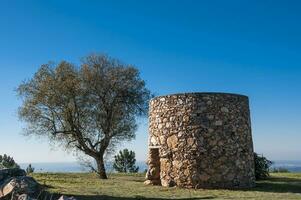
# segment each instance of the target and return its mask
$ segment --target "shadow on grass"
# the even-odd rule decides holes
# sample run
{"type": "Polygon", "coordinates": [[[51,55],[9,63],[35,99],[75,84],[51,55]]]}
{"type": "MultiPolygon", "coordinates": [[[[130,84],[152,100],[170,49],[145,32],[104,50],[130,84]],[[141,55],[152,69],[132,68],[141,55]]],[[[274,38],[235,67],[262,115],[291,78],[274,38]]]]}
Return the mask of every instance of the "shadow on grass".
{"type": "Polygon", "coordinates": [[[301,179],[296,178],[278,177],[272,177],[266,180],[257,181],[256,183],[256,187],[249,189],[243,189],[243,191],[260,191],[265,192],[284,193],[300,193],[301,195],[301,179]]]}
{"type": "MultiPolygon", "coordinates": [[[[151,198],[142,196],[130,197],[117,197],[105,195],[80,195],[64,194],[69,197],[73,197],[77,199],[78,200],[166,200],[171,198],[151,198]]],[[[208,197],[186,198],[174,198],[177,200],[200,200],[213,199],[216,197],[210,196],[206,196],[208,197]]],[[[55,194],[51,196],[54,198],[52,199],[57,199],[62,195],[55,194]]]]}
{"type": "MultiPolygon", "coordinates": [[[[165,198],[149,198],[141,196],[131,197],[115,197],[103,195],[98,195],[100,196],[74,196],[76,199],[81,200],[161,200],[165,198]]],[[[195,200],[210,199],[214,199],[214,197],[213,197],[209,196],[211,197],[207,197],[189,198],[177,198],[177,200],[195,200]]]]}

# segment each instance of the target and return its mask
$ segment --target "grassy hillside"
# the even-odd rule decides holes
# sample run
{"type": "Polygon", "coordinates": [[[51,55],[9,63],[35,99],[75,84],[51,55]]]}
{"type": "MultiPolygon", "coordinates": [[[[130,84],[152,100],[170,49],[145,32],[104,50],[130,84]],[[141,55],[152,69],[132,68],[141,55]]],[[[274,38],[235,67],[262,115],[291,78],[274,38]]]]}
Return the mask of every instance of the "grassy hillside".
{"type": "Polygon", "coordinates": [[[33,174],[33,177],[39,182],[47,187],[49,192],[54,193],[64,194],[69,196],[73,196],[80,200],[86,200],[107,199],[116,200],[151,199],[155,200],[160,199],[173,199],[190,200],[205,199],[274,199],[301,199],[301,173],[282,173],[272,174],[272,176],[269,180],[257,182],[257,186],[253,189],[241,190],[207,190],[200,189],[196,190],[192,189],[168,188],[157,186],[146,186],[143,184],[144,178],[143,174],[128,175],[122,174],[111,174],[109,180],[99,180],[94,174],[84,173],[43,173],[39,174],[33,174]]]}

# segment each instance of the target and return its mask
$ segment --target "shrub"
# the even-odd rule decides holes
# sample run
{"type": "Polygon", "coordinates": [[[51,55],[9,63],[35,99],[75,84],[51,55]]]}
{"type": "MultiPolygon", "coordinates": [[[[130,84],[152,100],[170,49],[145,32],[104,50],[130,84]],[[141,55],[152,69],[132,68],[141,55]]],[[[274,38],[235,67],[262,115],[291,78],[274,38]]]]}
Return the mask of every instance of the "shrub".
{"type": "Polygon", "coordinates": [[[35,167],[34,169],[30,163],[26,169],[26,173],[29,174],[33,173],[35,169],[35,167]]]}
{"type": "Polygon", "coordinates": [[[128,173],[126,172],[134,173],[138,172],[139,169],[140,168],[135,166],[136,159],[135,158],[135,152],[131,151],[127,150],[129,149],[124,149],[123,151],[119,151],[119,154],[114,156],[115,160],[115,163],[114,161],[113,168],[118,172],[119,172],[128,173]]]}
{"type": "Polygon", "coordinates": [[[265,179],[269,177],[269,171],[271,164],[272,166],[272,161],[268,160],[267,158],[262,155],[258,155],[257,153],[254,153],[255,169],[255,174],[256,180],[265,179]]]}
{"type": "Polygon", "coordinates": [[[14,161],[13,157],[7,156],[9,155],[4,154],[3,157],[1,154],[0,157],[0,169],[7,168],[20,168],[18,164],[14,161]]]}

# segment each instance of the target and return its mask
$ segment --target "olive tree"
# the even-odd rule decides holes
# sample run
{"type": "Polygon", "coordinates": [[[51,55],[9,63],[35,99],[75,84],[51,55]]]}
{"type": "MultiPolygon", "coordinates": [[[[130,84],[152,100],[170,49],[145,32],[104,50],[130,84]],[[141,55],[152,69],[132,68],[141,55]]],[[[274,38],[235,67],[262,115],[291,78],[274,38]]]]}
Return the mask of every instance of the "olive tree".
{"type": "Polygon", "coordinates": [[[19,110],[19,117],[27,123],[25,133],[30,135],[47,136],[50,140],[58,143],[69,149],[84,153],[95,160],[97,168],[91,168],[103,179],[107,178],[104,162],[104,155],[108,150],[114,148],[120,141],[128,141],[134,138],[137,125],[137,117],[145,115],[148,109],[148,102],[151,97],[150,91],[146,88],[145,83],[141,78],[137,69],[131,65],[127,65],[105,55],[90,55],[82,59],[79,66],[63,61],[57,64],[43,64],[31,79],[22,83],[17,89],[18,93],[22,100],[22,104],[19,110]]]}

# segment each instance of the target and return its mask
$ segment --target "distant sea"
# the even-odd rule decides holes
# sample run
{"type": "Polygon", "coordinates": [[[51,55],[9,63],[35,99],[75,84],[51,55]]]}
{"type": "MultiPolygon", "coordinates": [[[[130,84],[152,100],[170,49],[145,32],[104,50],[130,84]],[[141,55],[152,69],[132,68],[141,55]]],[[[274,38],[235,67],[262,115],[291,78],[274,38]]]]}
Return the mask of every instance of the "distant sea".
{"type": "MultiPolygon", "coordinates": [[[[90,170],[89,169],[82,166],[79,163],[75,162],[59,162],[57,163],[31,163],[34,168],[35,168],[35,172],[87,172],[90,170]]],[[[291,172],[301,172],[301,160],[299,161],[272,161],[274,162],[271,168],[277,167],[276,168],[282,167],[287,169],[291,172]]],[[[137,164],[135,165],[139,166],[139,172],[144,172],[147,168],[147,166],[145,162],[140,161],[135,163],[137,164]]],[[[112,167],[112,163],[108,163],[106,166],[107,172],[114,172],[113,168],[112,167]]],[[[29,164],[30,163],[22,163],[20,164],[21,168],[26,169],[29,164]]]]}
{"type": "MultiPolygon", "coordinates": [[[[88,172],[91,170],[90,169],[81,165],[77,162],[58,162],[46,163],[40,162],[42,163],[31,163],[32,167],[35,168],[35,172],[62,172],[60,173],[69,172],[88,172]]],[[[137,164],[135,165],[139,167],[139,172],[144,172],[147,168],[147,166],[145,162],[139,161],[135,163],[137,164]]],[[[114,170],[111,162],[110,162],[106,164],[106,171],[109,172],[114,172],[114,170]]],[[[29,164],[30,163],[20,163],[20,167],[23,169],[26,169],[29,164]]]]}

